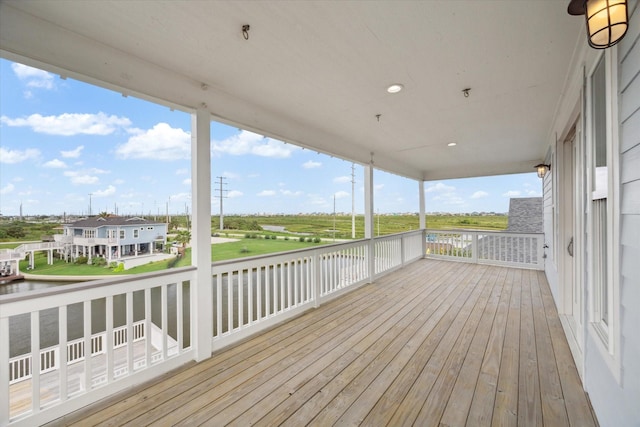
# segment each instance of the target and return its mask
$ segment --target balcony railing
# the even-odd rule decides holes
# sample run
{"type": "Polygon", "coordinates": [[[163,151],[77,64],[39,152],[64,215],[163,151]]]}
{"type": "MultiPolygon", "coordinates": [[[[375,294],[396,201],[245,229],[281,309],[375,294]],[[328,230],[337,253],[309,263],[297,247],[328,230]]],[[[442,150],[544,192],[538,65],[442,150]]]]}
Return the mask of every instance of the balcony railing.
{"type": "Polygon", "coordinates": [[[205,284],[195,283],[195,267],[123,278],[103,280],[0,297],[0,425],[32,425],[46,422],[114,393],[159,376],[195,358],[193,323],[210,321],[214,328],[210,347],[215,350],[289,318],[422,257],[424,253],[424,232],[418,231],[233,261],[214,263],[211,268],[212,281],[205,284]],[[212,286],[211,309],[195,318],[196,286],[212,286]],[[12,338],[19,330],[26,332],[26,344],[12,338]],[[86,357],[86,349],[91,349],[91,357],[86,357]]]}
{"type": "Polygon", "coordinates": [[[193,324],[210,321],[213,332],[210,343],[199,343],[214,351],[297,315],[424,256],[467,262],[486,263],[541,269],[543,265],[543,235],[455,230],[420,230],[411,232],[329,245],[303,250],[215,263],[211,267],[211,281],[204,284],[195,283],[196,267],[191,267],[124,278],[117,278],[0,297],[0,425],[28,425],[46,422],[119,391],[156,377],[196,358],[193,324]],[[211,286],[212,297],[206,310],[195,318],[196,286],[211,286]],[[22,340],[14,335],[23,333],[22,340]]]}
{"type": "Polygon", "coordinates": [[[544,234],[533,234],[502,232],[461,230],[434,230],[428,229],[426,233],[427,246],[426,251],[428,257],[484,264],[488,264],[544,270],[544,234]]]}

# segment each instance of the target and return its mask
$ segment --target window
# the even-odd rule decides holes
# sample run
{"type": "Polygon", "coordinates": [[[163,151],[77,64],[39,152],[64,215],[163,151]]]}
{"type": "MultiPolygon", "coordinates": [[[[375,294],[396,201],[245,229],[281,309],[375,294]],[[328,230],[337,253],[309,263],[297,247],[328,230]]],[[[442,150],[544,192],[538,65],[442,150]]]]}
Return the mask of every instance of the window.
{"type": "Polygon", "coordinates": [[[120,230],[119,233],[119,238],[121,239],[125,239],[126,233],[125,235],[125,230],[120,230]]]}
{"type": "Polygon", "coordinates": [[[614,50],[607,50],[599,59],[588,78],[587,96],[588,100],[587,109],[588,122],[587,127],[587,159],[590,195],[588,208],[590,219],[587,231],[590,236],[587,250],[590,268],[589,277],[590,307],[589,311],[590,329],[597,336],[596,341],[602,344],[600,348],[615,376],[619,378],[620,355],[619,346],[619,276],[617,243],[619,236],[618,160],[619,146],[618,141],[617,92],[617,58],[614,50]]]}
{"type": "Polygon", "coordinates": [[[139,236],[139,231],[138,229],[134,229],[133,232],[133,236],[134,238],[138,238],[139,236]]]}

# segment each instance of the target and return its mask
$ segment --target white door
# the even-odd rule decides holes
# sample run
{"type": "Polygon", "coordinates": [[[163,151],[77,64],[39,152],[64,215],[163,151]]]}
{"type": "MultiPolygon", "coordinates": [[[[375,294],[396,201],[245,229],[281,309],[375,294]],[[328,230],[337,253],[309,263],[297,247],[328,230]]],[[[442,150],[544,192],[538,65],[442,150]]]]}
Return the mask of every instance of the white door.
{"type": "Polygon", "coordinates": [[[562,161],[562,169],[560,185],[561,196],[560,201],[562,216],[562,226],[559,250],[561,254],[560,258],[562,262],[561,274],[564,300],[563,306],[577,344],[581,347],[582,313],[582,293],[577,267],[578,250],[577,243],[576,227],[577,215],[579,211],[576,207],[576,203],[580,179],[577,173],[580,169],[576,166],[579,159],[577,155],[576,133],[572,131],[563,144],[562,161]]]}

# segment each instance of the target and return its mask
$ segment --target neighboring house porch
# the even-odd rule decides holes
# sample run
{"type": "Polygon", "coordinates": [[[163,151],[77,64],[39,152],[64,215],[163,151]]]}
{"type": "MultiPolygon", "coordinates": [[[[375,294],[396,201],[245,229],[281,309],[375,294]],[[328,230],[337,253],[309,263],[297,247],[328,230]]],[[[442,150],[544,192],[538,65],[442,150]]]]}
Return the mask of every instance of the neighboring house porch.
{"type": "Polygon", "coordinates": [[[63,258],[74,260],[81,256],[87,257],[89,264],[94,257],[106,258],[107,262],[118,261],[124,258],[163,252],[167,241],[167,224],[148,220],[138,217],[126,217],[109,216],[105,217],[94,217],[80,220],[63,226],[64,230],[62,235],[54,235],[55,241],[64,245],[61,251],[63,258]]]}

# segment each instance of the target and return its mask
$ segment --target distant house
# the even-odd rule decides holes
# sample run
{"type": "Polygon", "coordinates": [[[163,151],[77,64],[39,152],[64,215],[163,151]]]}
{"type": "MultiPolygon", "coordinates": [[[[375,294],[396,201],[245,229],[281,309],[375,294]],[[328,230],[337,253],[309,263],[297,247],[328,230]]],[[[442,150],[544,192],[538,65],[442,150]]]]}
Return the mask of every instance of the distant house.
{"type": "Polygon", "coordinates": [[[134,257],[163,251],[166,245],[167,231],[167,224],[148,220],[138,217],[95,217],[78,220],[72,223],[63,225],[63,234],[54,236],[56,241],[64,244],[63,255],[68,259],[75,259],[84,255],[90,259],[97,256],[103,257],[110,261],[117,260],[128,257],[134,257]]]}

